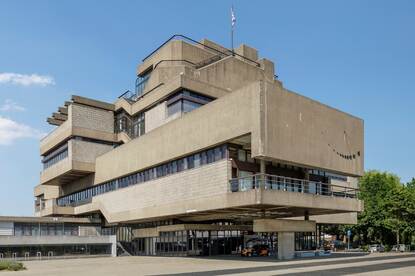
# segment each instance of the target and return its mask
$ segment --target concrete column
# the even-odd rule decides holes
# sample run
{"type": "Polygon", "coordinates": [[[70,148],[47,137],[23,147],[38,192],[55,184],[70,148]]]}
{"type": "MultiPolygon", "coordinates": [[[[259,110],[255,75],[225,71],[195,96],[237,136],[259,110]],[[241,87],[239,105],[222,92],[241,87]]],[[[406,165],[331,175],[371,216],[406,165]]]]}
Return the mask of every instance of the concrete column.
{"type": "Polygon", "coordinates": [[[260,172],[261,174],[265,174],[266,172],[266,165],[265,160],[261,159],[260,160],[260,172]]]}
{"type": "Polygon", "coordinates": [[[287,260],[292,259],[294,258],[295,250],[295,237],[294,232],[278,232],[278,259],[281,260],[287,260]]]}
{"type": "Polygon", "coordinates": [[[117,257],[117,240],[116,235],[113,235],[109,236],[109,237],[111,245],[111,256],[113,257],[117,257]]]}
{"type": "Polygon", "coordinates": [[[146,256],[150,255],[150,238],[146,237],[148,238],[144,238],[144,243],[145,255],[148,255],[146,256]]]}
{"type": "Polygon", "coordinates": [[[260,182],[260,187],[265,188],[266,188],[265,186],[266,180],[265,182],[266,167],[265,160],[261,159],[260,160],[260,175],[261,173],[260,182]]]}
{"type": "Polygon", "coordinates": [[[305,180],[309,180],[309,174],[308,169],[305,169],[304,172],[304,178],[305,180]]]}

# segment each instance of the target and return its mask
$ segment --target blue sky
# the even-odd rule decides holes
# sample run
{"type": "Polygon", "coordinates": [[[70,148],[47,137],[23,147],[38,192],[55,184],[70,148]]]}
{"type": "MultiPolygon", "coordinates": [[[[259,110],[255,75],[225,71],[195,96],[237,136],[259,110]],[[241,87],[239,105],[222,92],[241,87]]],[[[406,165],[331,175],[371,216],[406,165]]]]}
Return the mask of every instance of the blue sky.
{"type": "Polygon", "coordinates": [[[287,88],[362,118],[365,122],[365,168],[385,170],[398,174],[405,182],[415,176],[415,97],[413,81],[415,77],[415,1],[369,1],[365,0],[321,1],[96,1],[0,1],[0,215],[33,215],[32,189],[38,183],[40,170],[39,137],[52,129],[44,120],[74,93],[111,102],[125,90],[134,88],[135,69],[140,60],[173,34],[184,34],[198,40],[205,37],[225,45],[230,45],[230,8],[233,3],[236,16],[235,44],[245,43],[259,49],[260,55],[275,61],[277,73],[287,88]]]}

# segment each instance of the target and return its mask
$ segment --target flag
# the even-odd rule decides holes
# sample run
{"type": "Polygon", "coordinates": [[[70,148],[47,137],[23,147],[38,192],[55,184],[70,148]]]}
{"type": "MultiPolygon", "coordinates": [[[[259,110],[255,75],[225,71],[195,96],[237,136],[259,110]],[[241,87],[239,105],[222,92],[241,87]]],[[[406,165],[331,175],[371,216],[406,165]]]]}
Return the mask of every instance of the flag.
{"type": "Polygon", "coordinates": [[[231,7],[231,20],[232,28],[234,26],[236,22],[236,18],[233,10],[233,7],[231,7]]]}

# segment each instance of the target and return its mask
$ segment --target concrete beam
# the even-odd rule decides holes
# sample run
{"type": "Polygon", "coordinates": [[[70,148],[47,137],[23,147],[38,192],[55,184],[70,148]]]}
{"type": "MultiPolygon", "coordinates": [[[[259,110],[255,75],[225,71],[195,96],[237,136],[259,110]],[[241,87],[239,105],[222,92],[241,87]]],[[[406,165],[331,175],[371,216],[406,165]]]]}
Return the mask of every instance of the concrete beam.
{"type": "Polygon", "coordinates": [[[114,111],[115,107],[113,104],[108,103],[88,98],[75,95],[72,96],[72,101],[75,103],[77,103],[85,105],[102,109],[112,111],[114,111]]]}
{"type": "Polygon", "coordinates": [[[256,232],[314,232],[316,228],[316,221],[300,221],[284,219],[255,219],[253,225],[253,231],[256,232]]]}
{"type": "Polygon", "coordinates": [[[68,118],[68,116],[63,114],[57,113],[56,112],[52,114],[52,117],[57,120],[59,120],[66,121],[68,118]]]}
{"type": "MultiPolygon", "coordinates": [[[[321,215],[315,215],[309,216],[310,220],[316,221],[316,223],[323,224],[345,224],[356,225],[357,223],[357,212],[350,212],[348,213],[329,214],[321,215]]],[[[294,217],[288,219],[297,220],[302,220],[305,218],[303,217],[294,217]]]]}
{"type": "Polygon", "coordinates": [[[233,231],[237,230],[244,231],[252,231],[252,226],[248,225],[224,225],[202,224],[177,224],[173,225],[160,226],[152,228],[137,229],[133,230],[134,236],[138,238],[149,237],[158,237],[160,232],[181,231],[189,230],[208,231],[233,231]]]}
{"type": "Polygon", "coordinates": [[[68,108],[66,107],[59,107],[58,110],[59,113],[66,115],[68,115],[68,108]]]}
{"type": "Polygon", "coordinates": [[[48,119],[47,117],[47,121],[46,119],[47,123],[48,123],[52,125],[59,126],[63,124],[64,122],[64,121],[49,117],[48,119]]]}

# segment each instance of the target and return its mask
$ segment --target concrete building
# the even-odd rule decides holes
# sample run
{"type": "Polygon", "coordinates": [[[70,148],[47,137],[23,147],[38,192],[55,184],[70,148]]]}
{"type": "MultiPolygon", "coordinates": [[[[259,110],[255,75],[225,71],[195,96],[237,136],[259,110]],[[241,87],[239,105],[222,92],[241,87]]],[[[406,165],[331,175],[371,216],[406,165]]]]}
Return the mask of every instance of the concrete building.
{"type": "Polygon", "coordinates": [[[175,35],[142,60],[138,67],[135,91],[123,94],[112,104],[75,95],[46,120],[57,127],[41,140],[40,151],[44,168],[40,177],[40,182],[34,189],[36,215],[42,217],[88,217],[101,220],[101,227],[116,229],[119,241],[133,254],[154,255],[205,255],[237,253],[249,243],[266,243],[281,259],[292,258],[296,250],[314,249],[318,240],[318,225],[322,223],[356,223],[356,213],[362,211],[363,203],[357,197],[357,178],[363,174],[364,166],[363,120],[286,89],[276,75],[273,61],[259,57],[258,50],[243,44],[233,51],[206,39],[199,42],[180,35],[175,35]]]}

